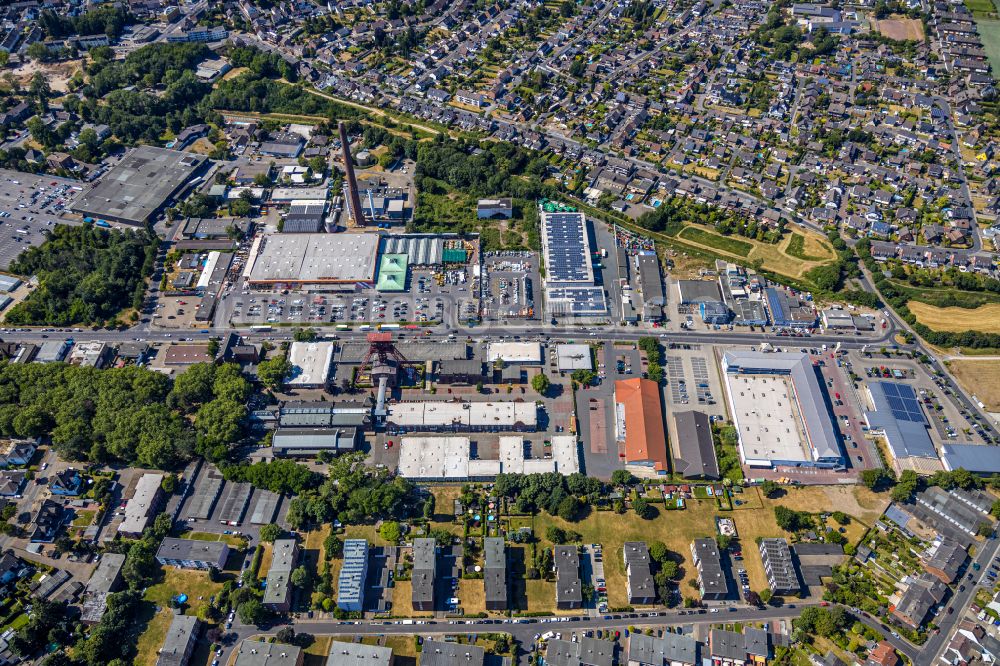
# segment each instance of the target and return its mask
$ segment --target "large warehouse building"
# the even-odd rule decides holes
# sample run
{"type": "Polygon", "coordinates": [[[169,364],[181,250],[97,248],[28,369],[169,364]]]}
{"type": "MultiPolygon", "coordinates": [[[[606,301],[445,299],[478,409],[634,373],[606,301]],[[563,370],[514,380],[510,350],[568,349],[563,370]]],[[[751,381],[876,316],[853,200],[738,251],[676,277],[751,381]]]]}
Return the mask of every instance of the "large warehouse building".
{"type": "Polygon", "coordinates": [[[380,235],[367,233],[317,234],[274,234],[265,236],[260,244],[249,268],[249,280],[252,287],[270,289],[296,288],[312,285],[334,287],[339,286],[352,286],[358,283],[373,284],[375,280],[380,235]]]}
{"type": "Polygon", "coordinates": [[[541,220],[541,231],[542,249],[546,273],[545,282],[548,313],[559,316],[586,317],[602,317],[607,315],[608,309],[603,288],[596,284],[590,252],[590,237],[584,213],[571,212],[543,213],[541,220]]]}
{"type": "Polygon", "coordinates": [[[722,358],[729,409],[738,432],[740,456],[745,464],[751,467],[772,468],[776,466],[805,466],[840,469],[844,467],[845,462],[824,389],[807,353],[773,353],[746,351],[729,351],[722,358]]]}
{"type": "Polygon", "coordinates": [[[648,379],[635,378],[615,381],[615,427],[616,439],[625,443],[625,460],[627,468],[639,475],[660,475],[669,473],[669,464],[661,403],[659,385],[648,379]]]}
{"type": "Polygon", "coordinates": [[[131,151],[122,161],[78,197],[71,207],[72,211],[85,217],[139,226],[144,225],[176,194],[184,187],[206,162],[205,157],[194,154],[146,146],[140,146],[131,151]]]}

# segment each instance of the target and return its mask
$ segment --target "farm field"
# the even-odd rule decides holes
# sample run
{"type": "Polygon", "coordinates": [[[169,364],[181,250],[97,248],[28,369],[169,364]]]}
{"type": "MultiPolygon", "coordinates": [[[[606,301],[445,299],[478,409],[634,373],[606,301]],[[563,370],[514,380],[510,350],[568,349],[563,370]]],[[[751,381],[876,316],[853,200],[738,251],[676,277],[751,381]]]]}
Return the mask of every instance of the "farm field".
{"type": "Polygon", "coordinates": [[[938,307],[917,301],[909,301],[907,306],[920,322],[935,330],[950,332],[962,332],[968,330],[973,330],[988,333],[1000,333],[1000,303],[993,303],[982,305],[976,308],[946,307],[938,307]]]}
{"type": "Polygon", "coordinates": [[[948,363],[949,368],[963,387],[982,402],[988,411],[995,412],[1000,411],[1000,360],[953,360],[948,363]]]}

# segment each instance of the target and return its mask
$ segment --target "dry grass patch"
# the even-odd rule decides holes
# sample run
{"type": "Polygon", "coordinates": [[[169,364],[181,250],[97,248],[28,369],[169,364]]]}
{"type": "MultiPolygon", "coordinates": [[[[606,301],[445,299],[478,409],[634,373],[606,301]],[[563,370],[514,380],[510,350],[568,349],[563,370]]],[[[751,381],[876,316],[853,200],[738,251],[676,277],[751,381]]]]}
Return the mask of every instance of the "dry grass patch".
{"type": "Polygon", "coordinates": [[[963,360],[951,360],[948,367],[965,389],[971,393],[983,403],[988,411],[995,412],[1000,411],[1000,360],[963,360]]]}
{"type": "Polygon", "coordinates": [[[466,615],[475,614],[486,612],[485,605],[485,592],[484,581],[479,579],[460,579],[456,597],[460,600],[460,606],[466,615]]]}
{"type": "Polygon", "coordinates": [[[161,647],[172,620],[173,612],[169,606],[170,599],[177,594],[183,593],[189,596],[185,611],[186,615],[197,615],[201,608],[208,605],[210,597],[220,593],[223,584],[210,582],[207,572],[166,568],[164,572],[164,580],[148,588],[144,596],[145,600],[159,607],[147,624],[137,643],[138,654],[135,663],[140,665],[153,666],[157,660],[157,652],[161,647]]]}
{"type": "Polygon", "coordinates": [[[918,321],[935,330],[947,332],[961,332],[972,330],[987,333],[1000,333],[1000,303],[992,303],[983,305],[977,308],[971,308],[949,307],[941,308],[917,301],[908,301],[907,306],[916,317],[918,321]]]}
{"type": "Polygon", "coordinates": [[[888,19],[873,21],[876,31],[888,38],[899,41],[911,40],[916,41],[922,41],[924,38],[923,26],[920,20],[914,19],[898,17],[888,19]]]}
{"type": "Polygon", "coordinates": [[[415,611],[412,606],[412,581],[408,580],[397,580],[393,589],[392,600],[392,606],[394,614],[406,617],[432,617],[434,613],[428,612],[415,611]]]}

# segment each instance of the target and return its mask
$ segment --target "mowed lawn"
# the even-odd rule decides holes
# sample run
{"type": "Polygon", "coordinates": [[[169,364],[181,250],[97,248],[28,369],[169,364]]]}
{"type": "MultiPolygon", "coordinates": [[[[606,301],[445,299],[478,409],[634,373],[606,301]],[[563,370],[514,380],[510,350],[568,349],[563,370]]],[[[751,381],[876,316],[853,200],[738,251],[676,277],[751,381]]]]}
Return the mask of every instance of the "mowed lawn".
{"type": "Polygon", "coordinates": [[[981,401],[985,405],[987,410],[993,412],[1000,411],[1000,360],[982,360],[965,359],[949,361],[949,368],[963,387],[981,401]]]}
{"type": "Polygon", "coordinates": [[[183,593],[188,595],[185,611],[186,615],[197,615],[201,608],[209,604],[209,598],[219,593],[222,588],[222,583],[214,583],[209,580],[208,572],[165,568],[163,581],[148,588],[144,598],[151,606],[150,610],[156,612],[151,617],[137,644],[138,654],[135,663],[146,666],[154,666],[157,660],[157,652],[161,647],[172,620],[173,612],[169,605],[171,599],[174,595],[183,593]],[[152,605],[159,607],[159,611],[153,610],[152,605]]]}

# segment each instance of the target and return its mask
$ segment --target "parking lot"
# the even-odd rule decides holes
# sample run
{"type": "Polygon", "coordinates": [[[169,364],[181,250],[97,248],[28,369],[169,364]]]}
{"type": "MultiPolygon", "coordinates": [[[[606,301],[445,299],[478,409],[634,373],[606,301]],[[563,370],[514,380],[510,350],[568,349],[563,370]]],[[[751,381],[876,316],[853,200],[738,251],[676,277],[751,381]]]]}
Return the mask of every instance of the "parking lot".
{"type": "Polygon", "coordinates": [[[512,319],[539,319],[541,315],[540,308],[535,307],[535,299],[541,284],[538,267],[538,255],[532,252],[512,252],[488,252],[483,258],[481,288],[482,315],[484,320],[495,321],[504,321],[512,319]]]}
{"type": "Polygon", "coordinates": [[[76,181],[52,176],[32,174],[0,169],[0,270],[6,270],[17,256],[28,246],[39,245],[45,240],[45,232],[56,224],[82,224],[81,220],[70,216],[67,210],[72,200],[83,186],[76,181]]]}

